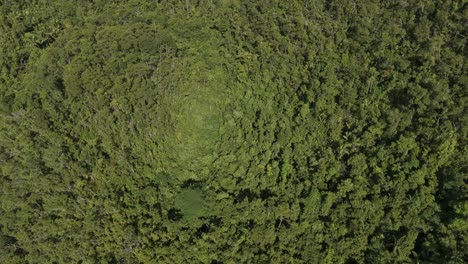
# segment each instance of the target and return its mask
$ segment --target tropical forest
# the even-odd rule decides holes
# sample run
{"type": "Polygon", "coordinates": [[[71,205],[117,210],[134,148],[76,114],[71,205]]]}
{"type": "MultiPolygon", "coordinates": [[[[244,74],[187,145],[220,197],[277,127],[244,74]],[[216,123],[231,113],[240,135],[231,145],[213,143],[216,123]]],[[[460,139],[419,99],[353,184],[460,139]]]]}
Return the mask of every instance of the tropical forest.
{"type": "Polygon", "coordinates": [[[301,264],[468,263],[468,75],[467,56],[468,2],[464,0],[29,0],[0,0],[0,263],[107,264],[159,263],[180,264],[301,264]]]}

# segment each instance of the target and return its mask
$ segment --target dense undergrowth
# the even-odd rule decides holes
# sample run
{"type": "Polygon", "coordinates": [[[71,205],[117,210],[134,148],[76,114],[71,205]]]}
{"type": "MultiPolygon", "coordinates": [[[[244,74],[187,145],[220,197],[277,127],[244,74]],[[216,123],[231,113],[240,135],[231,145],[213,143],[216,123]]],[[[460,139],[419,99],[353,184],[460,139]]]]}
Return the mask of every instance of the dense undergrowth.
{"type": "Polygon", "coordinates": [[[466,48],[467,3],[458,1],[182,1],[4,1],[0,5],[0,263],[463,263],[467,256],[467,181],[466,48]]]}

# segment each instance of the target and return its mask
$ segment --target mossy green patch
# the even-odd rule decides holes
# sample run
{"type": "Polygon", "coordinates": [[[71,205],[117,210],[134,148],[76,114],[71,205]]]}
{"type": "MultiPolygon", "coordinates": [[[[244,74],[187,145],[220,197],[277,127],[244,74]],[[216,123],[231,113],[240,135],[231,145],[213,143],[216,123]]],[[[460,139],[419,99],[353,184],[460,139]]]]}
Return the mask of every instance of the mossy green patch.
{"type": "Polygon", "coordinates": [[[206,206],[202,191],[198,189],[187,188],[189,189],[184,189],[176,195],[175,201],[175,205],[177,209],[181,210],[183,217],[184,222],[194,225],[198,224],[199,218],[205,214],[206,206]]]}

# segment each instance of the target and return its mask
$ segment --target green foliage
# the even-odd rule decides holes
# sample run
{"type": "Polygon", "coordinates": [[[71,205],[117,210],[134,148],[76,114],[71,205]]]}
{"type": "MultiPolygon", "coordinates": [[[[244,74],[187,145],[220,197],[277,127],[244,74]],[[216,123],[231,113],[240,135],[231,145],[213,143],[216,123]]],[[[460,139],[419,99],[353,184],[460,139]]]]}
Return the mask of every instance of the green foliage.
{"type": "Polygon", "coordinates": [[[183,215],[184,220],[191,224],[198,220],[198,218],[203,216],[204,212],[203,213],[204,203],[202,193],[196,189],[186,189],[176,196],[175,203],[176,208],[180,209],[183,215]]]}
{"type": "Polygon", "coordinates": [[[128,0],[124,1],[3,1],[0,5],[0,263],[414,263],[463,263],[467,257],[467,132],[466,3],[459,1],[159,1],[128,0]]]}

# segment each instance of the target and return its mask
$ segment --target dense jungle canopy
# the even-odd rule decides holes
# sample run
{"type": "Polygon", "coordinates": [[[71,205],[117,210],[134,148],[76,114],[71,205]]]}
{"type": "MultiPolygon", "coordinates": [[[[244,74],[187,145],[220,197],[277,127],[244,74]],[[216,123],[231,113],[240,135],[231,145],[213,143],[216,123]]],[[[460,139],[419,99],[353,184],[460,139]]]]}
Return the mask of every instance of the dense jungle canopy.
{"type": "Polygon", "coordinates": [[[467,166],[468,162],[467,55],[468,2],[464,0],[258,0],[191,0],[177,1],[124,0],[0,1],[0,263],[347,263],[467,263],[468,235],[467,166]]]}

